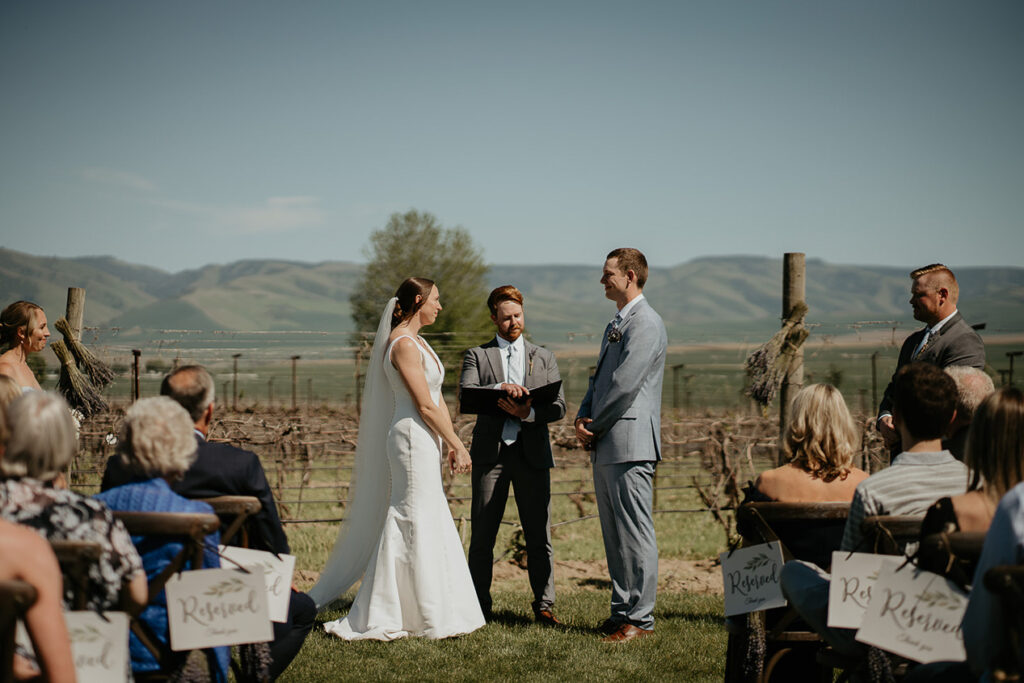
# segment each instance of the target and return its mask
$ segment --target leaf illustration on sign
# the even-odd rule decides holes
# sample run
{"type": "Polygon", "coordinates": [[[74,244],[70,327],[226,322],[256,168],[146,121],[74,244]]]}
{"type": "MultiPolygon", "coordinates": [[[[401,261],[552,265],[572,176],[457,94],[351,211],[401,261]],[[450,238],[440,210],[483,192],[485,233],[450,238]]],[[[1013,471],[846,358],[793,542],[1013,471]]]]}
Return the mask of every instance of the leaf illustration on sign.
{"type": "Polygon", "coordinates": [[[925,590],[914,597],[922,604],[930,608],[944,608],[952,611],[960,609],[962,602],[957,596],[939,592],[925,590]]]}
{"type": "Polygon", "coordinates": [[[102,633],[92,625],[81,627],[73,627],[69,629],[69,636],[72,642],[81,642],[88,643],[103,639],[102,633]]]}
{"type": "Polygon", "coordinates": [[[754,571],[764,566],[767,566],[771,561],[769,557],[763,553],[758,553],[747,562],[745,569],[750,571],[754,571]]]}
{"type": "Polygon", "coordinates": [[[245,583],[238,579],[233,578],[215,584],[207,589],[204,594],[219,597],[232,593],[239,592],[245,588],[245,583]]]}

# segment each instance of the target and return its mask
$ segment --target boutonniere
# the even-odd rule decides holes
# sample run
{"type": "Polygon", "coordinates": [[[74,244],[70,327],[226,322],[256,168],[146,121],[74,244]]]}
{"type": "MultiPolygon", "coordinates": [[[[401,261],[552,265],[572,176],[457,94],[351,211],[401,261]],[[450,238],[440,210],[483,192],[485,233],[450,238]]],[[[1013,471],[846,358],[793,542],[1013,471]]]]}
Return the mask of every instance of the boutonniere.
{"type": "Polygon", "coordinates": [[[622,334],[620,330],[616,327],[612,327],[609,331],[607,337],[609,343],[619,343],[622,339],[622,334]]]}
{"type": "Polygon", "coordinates": [[[528,369],[527,373],[528,375],[532,374],[533,368],[534,356],[536,352],[536,348],[529,353],[528,359],[528,369]]]}

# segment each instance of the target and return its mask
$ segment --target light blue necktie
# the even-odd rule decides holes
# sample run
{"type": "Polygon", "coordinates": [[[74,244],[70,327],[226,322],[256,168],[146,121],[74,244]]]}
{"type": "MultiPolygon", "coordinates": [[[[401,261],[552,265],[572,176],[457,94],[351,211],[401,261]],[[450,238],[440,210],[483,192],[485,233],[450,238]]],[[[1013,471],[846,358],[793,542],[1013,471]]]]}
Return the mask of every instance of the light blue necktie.
{"type": "MultiPolygon", "coordinates": [[[[515,346],[510,344],[507,350],[506,367],[507,365],[506,380],[509,383],[523,385],[522,370],[522,363],[519,361],[515,352],[515,346]]],[[[507,445],[513,444],[517,439],[521,426],[519,418],[510,416],[506,419],[502,433],[502,441],[507,445]]]]}

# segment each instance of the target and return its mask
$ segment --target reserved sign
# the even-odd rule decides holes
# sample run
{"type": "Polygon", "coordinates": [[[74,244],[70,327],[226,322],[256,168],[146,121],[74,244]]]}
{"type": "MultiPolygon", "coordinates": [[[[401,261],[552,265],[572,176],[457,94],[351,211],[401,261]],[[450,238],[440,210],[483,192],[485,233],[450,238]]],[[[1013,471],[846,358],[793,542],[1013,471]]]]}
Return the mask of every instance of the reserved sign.
{"type": "Polygon", "coordinates": [[[913,567],[887,564],[882,567],[873,589],[873,595],[856,636],[857,640],[924,664],[935,661],[964,661],[966,657],[960,624],[967,606],[967,594],[942,576],[913,567]]]}
{"type": "Polygon", "coordinates": [[[833,552],[832,559],[827,626],[837,628],[859,628],[865,611],[871,600],[873,587],[884,564],[891,563],[898,565],[902,561],[890,556],[866,553],[833,552]]]}
{"type": "Polygon", "coordinates": [[[731,553],[722,553],[720,557],[724,583],[725,615],[730,616],[783,606],[787,604],[782,594],[779,580],[783,561],[781,546],[777,541],[735,550],[731,553]]]}
{"type": "MultiPolygon", "coordinates": [[[[295,563],[295,558],[292,554],[276,556],[271,552],[221,545],[219,549],[220,554],[229,561],[233,561],[251,571],[262,574],[266,585],[269,616],[272,622],[287,622],[291,593],[291,586],[295,563]]],[[[222,559],[222,565],[226,565],[222,559]]]]}
{"type": "MultiPolygon", "coordinates": [[[[77,683],[105,683],[129,680],[130,667],[129,654],[129,618],[125,612],[106,612],[101,615],[91,611],[66,611],[64,617],[69,636],[77,683]]],[[[23,624],[19,620],[16,632],[16,643],[34,655],[30,638],[23,624]]]]}
{"type": "Polygon", "coordinates": [[[171,649],[177,651],[269,641],[273,638],[272,628],[267,609],[267,595],[263,575],[259,573],[225,569],[208,569],[182,572],[169,580],[166,585],[166,590],[171,649]]]}

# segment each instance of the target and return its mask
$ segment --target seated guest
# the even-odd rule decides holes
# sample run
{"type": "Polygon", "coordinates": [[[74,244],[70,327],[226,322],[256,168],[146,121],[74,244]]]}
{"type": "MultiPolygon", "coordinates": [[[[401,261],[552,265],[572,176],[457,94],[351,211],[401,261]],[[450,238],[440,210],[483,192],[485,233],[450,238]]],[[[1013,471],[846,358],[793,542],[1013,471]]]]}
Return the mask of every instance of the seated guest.
{"type": "Polygon", "coordinates": [[[1010,490],[999,503],[987,533],[963,620],[961,624],[968,665],[974,677],[983,676],[981,680],[993,680],[991,675],[1005,641],[1006,615],[1002,598],[993,594],[985,585],[983,579],[987,570],[1000,565],[1019,565],[1024,563],[1024,483],[1020,483],[1010,490]]]}
{"type": "Polygon", "coordinates": [[[1016,387],[1004,387],[984,400],[975,413],[966,442],[965,462],[970,472],[969,491],[958,495],[942,498],[930,507],[922,525],[922,535],[955,531],[978,532],[987,531],[999,500],[1012,488],[1024,479],[1024,394],[1016,387]]]}
{"type": "Polygon", "coordinates": [[[945,371],[953,378],[957,386],[958,395],[956,416],[950,428],[948,437],[943,440],[943,447],[950,451],[957,459],[963,461],[964,457],[968,430],[976,410],[983,400],[995,391],[992,379],[988,374],[978,368],[962,365],[945,367],[945,371]]]}
{"type": "MultiPolygon", "coordinates": [[[[172,490],[188,498],[202,498],[226,495],[254,496],[261,501],[261,511],[255,516],[250,535],[250,547],[280,554],[289,554],[290,550],[264,470],[257,454],[222,443],[210,443],[207,439],[214,412],[214,385],[212,377],[201,365],[182,366],[165,377],[161,386],[161,394],[177,401],[189,414],[193,422],[198,449],[197,458],[182,479],[173,483],[172,490]]],[[[316,611],[315,604],[308,596],[293,589],[287,622],[273,624],[274,640],[271,646],[272,665],[269,672],[273,678],[279,677],[298,652],[315,621],[316,611]]],[[[106,490],[127,482],[131,477],[118,458],[109,458],[101,489],[106,490]]]]}
{"type": "Polygon", "coordinates": [[[50,545],[32,529],[0,520],[0,580],[20,580],[29,584],[36,590],[37,598],[25,615],[24,621],[35,655],[35,661],[15,654],[14,669],[16,679],[41,678],[52,683],[74,682],[75,674],[70,642],[62,610],[63,589],[61,571],[50,545]]]}
{"type": "MultiPolygon", "coordinates": [[[[1024,479],[1024,394],[1017,388],[1005,387],[984,400],[976,412],[971,424],[966,446],[966,462],[971,474],[969,490],[959,495],[941,498],[929,508],[922,524],[921,538],[935,533],[968,532],[987,532],[999,500],[1011,489],[1024,479]]],[[[945,568],[944,575],[962,586],[970,586],[974,563],[964,559],[959,559],[945,568]]]]}
{"type": "MultiPolygon", "coordinates": [[[[11,403],[5,411],[5,425],[9,436],[0,466],[0,518],[31,527],[46,539],[97,542],[103,549],[98,562],[89,568],[87,608],[98,611],[124,609],[131,611],[145,604],[148,594],[147,582],[138,553],[123,526],[102,503],[53,484],[74,455],[76,448],[75,426],[67,404],[56,393],[28,392],[11,403]]],[[[65,580],[65,607],[73,603],[72,581],[65,580]]]]}
{"type": "Polygon", "coordinates": [[[45,314],[39,305],[26,301],[17,301],[4,308],[0,315],[0,375],[9,376],[17,382],[23,391],[40,390],[40,386],[27,362],[29,353],[42,351],[50,335],[45,314]]]}
{"type": "MultiPolygon", "coordinates": [[[[184,409],[171,399],[162,397],[138,400],[127,410],[118,440],[118,455],[127,472],[132,475],[132,481],[94,496],[115,511],[214,513],[212,507],[205,503],[184,498],[171,490],[169,483],[182,477],[196,457],[196,442],[192,432],[192,422],[184,409]]],[[[134,536],[132,540],[139,550],[147,576],[151,580],[160,574],[183,549],[181,542],[160,537],[134,536]]],[[[140,619],[160,642],[167,644],[169,636],[165,591],[153,597],[140,615],[140,619]]],[[[132,632],[130,646],[133,673],[159,671],[159,662],[145,645],[132,632]]],[[[226,681],[231,649],[222,646],[207,654],[215,680],[226,681]]],[[[202,569],[220,567],[217,551],[220,533],[214,532],[206,537],[202,569]]]]}
{"type": "MultiPolygon", "coordinates": [[[[967,468],[947,451],[941,450],[941,439],[954,417],[957,392],[954,381],[937,366],[915,361],[899,369],[893,383],[893,419],[905,450],[897,456],[889,467],[868,477],[857,487],[845,528],[840,551],[863,551],[861,525],[864,517],[876,515],[921,515],[938,497],[955,495],[967,490],[967,468]]],[[[784,564],[780,580],[784,595],[804,620],[841,654],[856,656],[864,654],[866,648],[854,640],[855,630],[827,628],[829,574],[815,565],[798,560],[784,564]]]]}
{"type": "Polygon", "coordinates": [[[780,467],[761,473],[748,494],[749,499],[785,502],[839,502],[852,500],[856,486],[869,475],[851,464],[860,444],[857,429],[839,389],[827,384],[813,384],[800,390],[793,399],[791,406],[791,417],[783,438],[783,450],[788,462],[780,467]]]}

